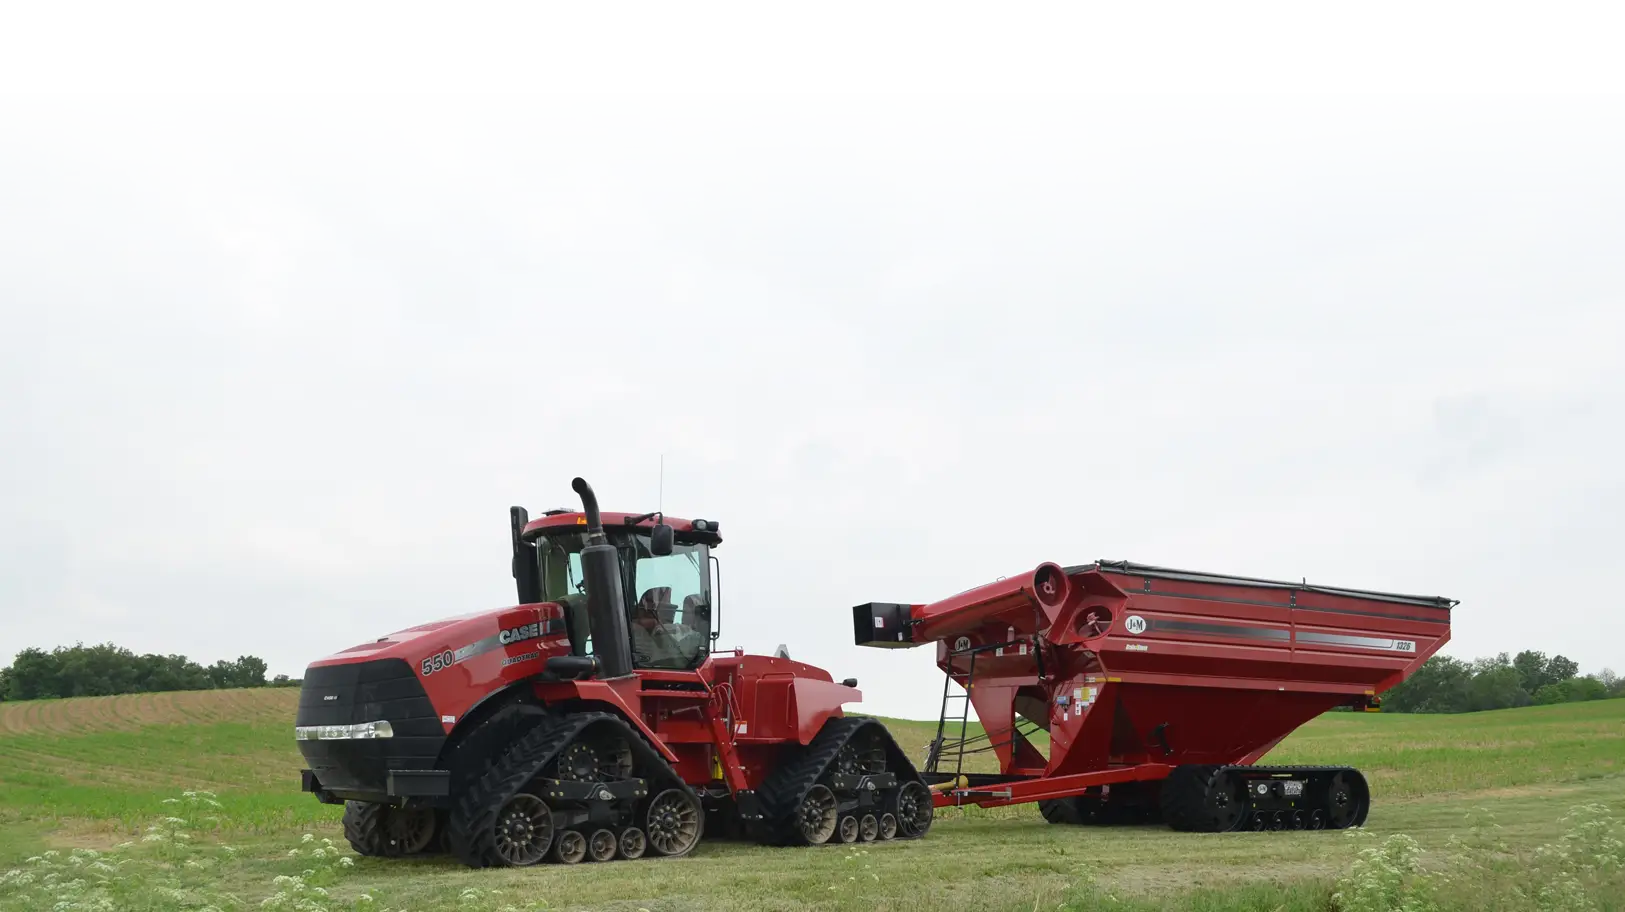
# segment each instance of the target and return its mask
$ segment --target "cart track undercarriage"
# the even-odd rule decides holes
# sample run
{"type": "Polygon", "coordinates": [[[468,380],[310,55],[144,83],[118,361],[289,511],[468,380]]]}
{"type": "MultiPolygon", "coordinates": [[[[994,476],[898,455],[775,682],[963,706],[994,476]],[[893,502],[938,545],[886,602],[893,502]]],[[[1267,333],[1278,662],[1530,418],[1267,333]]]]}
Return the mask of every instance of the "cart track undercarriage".
{"type": "Polygon", "coordinates": [[[1370,809],[1370,792],[1363,775],[1350,767],[1283,767],[1190,765],[1178,767],[1162,782],[1129,782],[1094,790],[1078,796],[1038,801],[1042,815],[1049,823],[1077,825],[1130,825],[1164,823],[1177,831],[1209,832],[1343,829],[1363,825],[1370,809]]]}

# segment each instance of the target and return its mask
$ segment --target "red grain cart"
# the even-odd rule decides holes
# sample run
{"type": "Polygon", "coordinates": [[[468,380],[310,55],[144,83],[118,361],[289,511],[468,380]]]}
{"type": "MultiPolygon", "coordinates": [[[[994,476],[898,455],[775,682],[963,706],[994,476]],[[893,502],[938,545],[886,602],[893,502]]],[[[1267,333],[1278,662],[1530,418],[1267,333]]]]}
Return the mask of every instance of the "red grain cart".
{"type": "Polygon", "coordinates": [[[892,648],[934,643],[945,679],[942,711],[923,774],[933,785],[936,804],[996,806],[1036,801],[1053,823],[1164,822],[1179,830],[1336,829],[1361,825],[1370,807],[1365,777],[1348,767],[1266,767],[1253,764],[1298,726],[1333,708],[1377,709],[1379,695],[1405,678],[1449,640],[1451,599],[1338,588],[1168,569],[1115,560],[1065,568],[1051,564],[929,604],[870,603],[853,608],[857,644],[892,648]],[[966,773],[966,754],[993,752],[1000,773],[966,773]],[[976,734],[967,721],[972,708],[985,731],[976,734]]]}

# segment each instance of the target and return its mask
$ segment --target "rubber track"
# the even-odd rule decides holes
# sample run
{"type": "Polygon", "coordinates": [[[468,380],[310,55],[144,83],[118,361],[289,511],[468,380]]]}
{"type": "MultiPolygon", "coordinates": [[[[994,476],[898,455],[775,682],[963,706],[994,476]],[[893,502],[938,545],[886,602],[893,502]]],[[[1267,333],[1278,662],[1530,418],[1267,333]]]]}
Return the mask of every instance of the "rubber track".
{"type": "MultiPolygon", "coordinates": [[[[1359,816],[1351,826],[1360,826],[1369,812],[1371,800],[1369,785],[1362,773],[1356,768],[1337,765],[1315,766],[1286,766],[1207,765],[1203,766],[1180,766],[1164,781],[1163,816],[1168,825],[1177,830],[1200,832],[1211,832],[1189,813],[1194,804],[1200,804],[1208,785],[1216,776],[1233,771],[1242,773],[1242,779],[1266,777],[1281,774],[1296,776],[1319,773],[1332,774],[1342,772],[1351,773],[1365,788],[1365,812],[1359,816]],[[1191,770],[1181,775],[1182,770],[1191,770]]],[[[1249,830],[1253,812],[1249,809],[1236,823],[1234,830],[1249,830]]]]}
{"type": "MultiPolygon", "coordinates": [[[[918,773],[881,723],[869,717],[847,716],[829,720],[800,754],[774,771],[757,792],[766,818],[762,842],[773,845],[796,845],[800,841],[791,816],[809,790],[817,783],[836,760],[841,748],[866,727],[873,726],[887,744],[889,765],[895,763],[903,768],[891,770],[898,776],[900,786],[911,779],[923,782],[918,773]]],[[[897,839],[919,838],[897,835],[897,839]]]]}
{"type": "Polygon", "coordinates": [[[460,795],[474,782],[478,781],[502,756],[507,747],[536,725],[550,718],[544,708],[526,703],[513,703],[500,709],[461,739],[442,760],[440,765],[451,770],[451,794],[460,795]]]}
{"type": "Polygon", "coordinates": [[[383,831],[384,815],[390,810],[388,805],[369,802],[347,801],[342,819],[344,836],[355,851],[362,856],[385,856],[386,839],[383,831]]]}
{"type": "Polygon", "coordinates": [[[1049,824],[1076,825],[1083,823],[1078,797],[1068,797],[1066,798],[1039,800],[1038,804],[1041,815],[1049,824]]]}
{"type": "Polygon", "coordinates": [[[698,806],[700,800],[640,734],[618,716],[607,713],[581,713],[548,720],[520,737],[454,805],[448,824],[450,849],[466,866],[485,867],[499,864],[494,852],[496,818],[503,804],[536,777],[548,762],[585,729],[594,724],[611,724],[626,737],[635,757],[645,764],[658,764],[656,774],[648,777],[652,780],[667,779],[670,786],[687,790],[698,806]]]}

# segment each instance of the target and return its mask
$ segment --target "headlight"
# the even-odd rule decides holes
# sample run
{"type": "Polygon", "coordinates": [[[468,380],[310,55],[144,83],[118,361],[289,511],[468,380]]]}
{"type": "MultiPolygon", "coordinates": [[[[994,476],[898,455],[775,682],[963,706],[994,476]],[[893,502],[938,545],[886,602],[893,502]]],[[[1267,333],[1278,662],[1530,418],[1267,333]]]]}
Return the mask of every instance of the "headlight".
{"type": "Polygon", "coordinates": [[[362,723],[343,725],[330,725],[296,726],[296,740],[344,740],[389,738],[393,737],[392,725],[387,721],[374,721],[362,723]]]}

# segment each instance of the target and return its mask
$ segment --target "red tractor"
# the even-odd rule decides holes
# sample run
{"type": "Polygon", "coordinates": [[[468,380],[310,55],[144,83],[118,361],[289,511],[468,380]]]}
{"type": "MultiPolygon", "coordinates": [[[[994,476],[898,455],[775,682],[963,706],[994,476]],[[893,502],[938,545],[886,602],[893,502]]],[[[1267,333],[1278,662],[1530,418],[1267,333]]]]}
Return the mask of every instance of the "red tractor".
{"type": "Polygon", "coordinates": [[[684,855],[705,835],[743,837],[781,846],[923,836],[933,820],[933,798],[924,780],[880,722],[841,710],[861,698],[854,679],[836,682],[826,671],[785,657],[713,651],[718,608],[712,551],[721,542],[716,522],[600,512],[591,487],[577,477],[582,512],[550,511],[533,522],[520,506],[510,509],[513,567],[520,605],[407,628],[316,661],[304,675],[295,733],[304,759],[301,787],[325,803],[344,803],[344,834],[359,854],[393,857],[445,850],[473,867],[684,855]]]}

